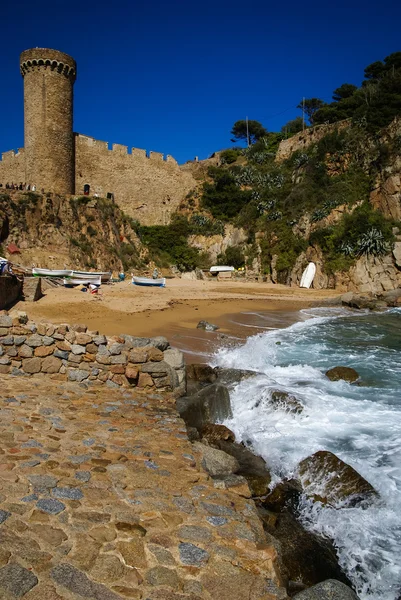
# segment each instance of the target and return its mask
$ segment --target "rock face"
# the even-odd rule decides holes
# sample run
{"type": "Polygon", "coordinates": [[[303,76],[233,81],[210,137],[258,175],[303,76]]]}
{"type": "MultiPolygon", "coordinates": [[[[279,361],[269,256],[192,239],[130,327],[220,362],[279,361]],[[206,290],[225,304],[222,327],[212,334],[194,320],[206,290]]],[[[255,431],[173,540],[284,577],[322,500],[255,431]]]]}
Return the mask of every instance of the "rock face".
{"type": "Polygon", "coordinates": [[[351,588],[350,588],[339,581],[330,579],[322,582],[312,587],[297,594],[292,598],[295,600],[358,600],[358,598],[351,588]]]}
{"type": "Polygon", "coordinates": [[[218,424],[208,423],[202,428],[201,432],[202,440],[205,440],[211,445],[215,444],[222,440],[230,442],[235,442],[235,436],[233,432],[225,426],[218,424]]]}
{"type": "Polygon", "coordinates": [[[8,313],[0,313],[0,374],[27,375],[42,373],[62,381],[84,382],[84,386],[92,382],[105,383],[109,386],[139,387],[174,392],[175,396],[185,393],[185,368],[183,355],[178,349],[170,348],[168,341],[164,337],[148,338],[135,338],[130,336],[116,337],[99,336],[97,332],[88,332],[85,325],[59,325],[43,322],[37,324],[29,321],[26,313],[14,312],[8,313]]]}
{"type": "Polygon", "coordinates": [[[218,378],[218,382],[231,388],[246,379],[256,376],[258,372],[248,370],[240,369],[228,368],[216,367],[214,370],[218,378]]]}
{"type": "Polygon", "coordinates": [[[221,440],[215,445],[219,448],[236,459],[240,466],[238,474],[243,476],[247,481],[253,496],[262,496],[267,493],[271,479],[270,473],[263,458],[255,455],[247,448],[242,444],[234,443],[221,440]]]}
{"type": "Polygon", "coordinates": [[[306,531],[288,511],[283,511],[278,517],[274,527],[265,526],[266,531],[279,541],[279,553],[287,578],[292,581],[300,581],[307,586],[311,586],[324,580],[333,578],[349,584],[348,580],[339,567],[335,550],[331,542],[306,531]]]}
{"type": "Polygon", "coordinates": [[[271,404],[273,404],[274,408],[280,409],[290,413],[298,414],[302,412],[304,407],[294,396],[286,392],[278,390],[273,390],[271,397],[271,404]]]}
{"type": "Polygon", "coordinates": [[[357,506],[363,504],[369,504],[378,498],[378,494],[371,484],[364,479],[357,471],[330,452],[326,451],[319,451],[301,462],[298,469],[302,486],[305,493],[309,496],[325,504],[335,505],[344,504],[347,506],[357,506]]]}
{"type": "Polygon", "coordinates": [[[352,368],[344,366],[338,366],[326,371],[326,375],[331,381],[335,381],[342,380],[352,383],[359,379],[359,375],[356,370],[352,368]]]}
{"type": "Polygon", "coordinates": [[[201,390],[193,396],[189,397],[184,397],[177,400],[177,408],[181,417],[189,427],[194,427],[200,430],[207,423],[220,422],[232,416],[229,393],[225,386],[218,384],[213,384],[201,390]]]}
{"type": "Polygon", "coordinates": [[[205,445],[195,441],[194,446],[200,453],[202,457],[202,467],[213,477],[224,477],[238,472],[240,468],[238,461],[233,457],[222,451],[205,445]]]}

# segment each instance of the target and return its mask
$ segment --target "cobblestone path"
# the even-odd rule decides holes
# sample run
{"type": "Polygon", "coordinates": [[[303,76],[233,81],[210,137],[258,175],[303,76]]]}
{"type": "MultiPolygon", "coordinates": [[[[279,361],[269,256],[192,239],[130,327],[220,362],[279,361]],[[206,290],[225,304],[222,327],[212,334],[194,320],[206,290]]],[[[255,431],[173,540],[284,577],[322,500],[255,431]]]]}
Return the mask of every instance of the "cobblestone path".
{"type": "Polygon", "coordinates": [[[84,388],[77,384],[55,382],[43,377],[21,378],[2,376],[0,385],[0,600],[68,600],[124,600],[128,598],[156,600],[272,600],[286,597],[275,572],[276,551],[267,544],[255,508],[243,487],[221,490],[202,468],[170,399],[124,389],[84,388]]]}

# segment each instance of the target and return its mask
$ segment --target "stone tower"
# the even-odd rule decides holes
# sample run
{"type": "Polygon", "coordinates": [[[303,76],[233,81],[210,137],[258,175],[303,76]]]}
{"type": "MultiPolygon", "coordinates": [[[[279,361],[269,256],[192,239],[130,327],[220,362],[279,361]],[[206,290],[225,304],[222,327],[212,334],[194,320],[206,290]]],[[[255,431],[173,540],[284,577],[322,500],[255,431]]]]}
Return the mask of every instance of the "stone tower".
{"type": "Polygon", "coordinates": [[[37,190],[43,189],[63,194],[73,194],[75,190],[75,166],[73,126],[73,87],[76,77],[76,61],[67,54],[52,49],[36,48],[22,52],[20,59],[21,73],[24,79],[24,142],[26,161],[26,183],[36,186],[37,190]]]}

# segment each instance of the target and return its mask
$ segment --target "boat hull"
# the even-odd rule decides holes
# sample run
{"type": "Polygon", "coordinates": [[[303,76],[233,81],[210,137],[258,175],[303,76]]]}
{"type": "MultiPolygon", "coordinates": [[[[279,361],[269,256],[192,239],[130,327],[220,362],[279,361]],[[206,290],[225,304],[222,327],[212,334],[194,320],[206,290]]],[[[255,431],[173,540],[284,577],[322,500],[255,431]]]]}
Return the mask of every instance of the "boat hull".
{"type": "Polygon", "coordinates": [[[235,270],[234,267],[230,266],[212,266],[210,269],[210,273],[213,275],[217,275],[220,273],[228,272],[232,272],[235,270]]]}
{"type": "Polygon", "coordinates": [[[309,289],[312,284],[316,271],[316,265],[312,262],[310,262],[304,271],[302,275],[300,283],[300,287],[303,288],[309,289]]]}
{"type": "Polygon", "coordinates": [[[50,269],[32,268],[32,275],[38,277],[52,277],[59,278],[70,277],[72,274],[72,270],[56,270],[50,269]]]}
{"type": "Polygon", "coordinates": [[[100,277],[102,282],[106,282],[110,280],[112,275],[112,271],[106,272],[93,272],[77,271],[73,270],[71,276],[75,278],[85,278],[93,276],[98,276],[100,277]]]}
{"type": "Polygon", "coordinates": [[[100,286],[101,284],[101,277],[99,276],[94,276],[90,277],[86,276],[87,277],[75,277],[65,278],[63,281],[64,285],[87,285],[91,284],[93,285],[100,286]]]}
{"type": "Polygon", "coordinates": [[[166,282],[165,278],[161,278],[155,279],[140,277],[133,276],[132,279],[132,284],[140,286],[159,287],[165,287],[166,282]]]}

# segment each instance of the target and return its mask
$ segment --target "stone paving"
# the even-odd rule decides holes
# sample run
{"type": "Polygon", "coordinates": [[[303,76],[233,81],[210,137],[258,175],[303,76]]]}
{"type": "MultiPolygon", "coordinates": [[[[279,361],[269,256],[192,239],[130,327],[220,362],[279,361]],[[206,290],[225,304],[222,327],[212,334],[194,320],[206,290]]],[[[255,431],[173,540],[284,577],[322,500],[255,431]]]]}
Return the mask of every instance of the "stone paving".
{"type": "Polygon", "coordinates": [[[185,426],[175,410],[173,400],[166,395],[146,393],[137,389],[110,389],[74,383],[56,382],[42,376],[16,377],[2,375],[0,382],[0,600],[81,600],[85,598],[96,600],[199,600],[274,600],[288,597],[277,573],[275,549],[267,544],[261,523],[245,485],[225,490],[202,469],[196,447],[188,441],[185,426]]]}

